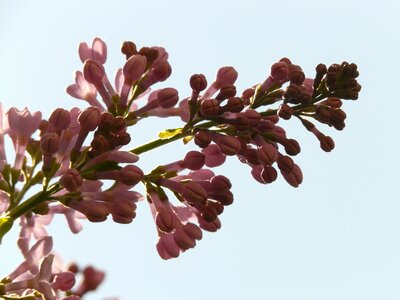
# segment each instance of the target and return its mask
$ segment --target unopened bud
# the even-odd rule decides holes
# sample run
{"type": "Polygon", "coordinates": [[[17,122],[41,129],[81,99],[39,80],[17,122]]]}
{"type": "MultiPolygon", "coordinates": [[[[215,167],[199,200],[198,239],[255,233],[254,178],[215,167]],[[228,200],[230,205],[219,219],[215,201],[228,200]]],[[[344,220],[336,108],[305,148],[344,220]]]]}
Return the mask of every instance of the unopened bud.
{"type": "Polygon", "coordinates": [[[159,56],[159,51],[155,48],[146,47],[142,47],[139,51],[139,53],[147,58],[147,62],[148,64],[152,64],[159,56]]]}
{"type": "Polygon", "coordinates": [[[94,131],[99,125],[101,121],[101,112],[98,108],[94,107],[88,107],[79,115],[78,120],[82,129],[88,131],[94,131]]]}
{"type": "Polygon", "coordinates": [[[283,103],[280,107],[278,111],[278,116],[283,119],[285,120],[289,120],[293,114],[294,112],[293,108],[288,105],[289,104],[283,103]]]}
{"type": "Polygon", "coordinates": [[[320,146],[323,151],[328,152],[332,151],[334,149],[335,145],[334,141],[333,140],[330,136],[322,136],[319,138],[320,142],[320,146]]]}
{"type": "Polygon", "coordinates": [[[172,212],[167,211],[167,210],[164,209],[157,212],[155,221],[158,229],[166,233],[171,232],[174,230],[173,217],[172,212]]]}
{"type": "Polygon", "coordinates": [[[230,156],[235,155],[239,152],[241,148],[241,144],[238,139],[232,136],[223,136],[217,140],[216,143],[220,149],[223,154],[230,155],[230,156]]]}
{"type": "Polygon", "coordinates": [[[156,81],[160,82],[164,81],[171,75],[172,71],[170,64],[166,61],[162,62],[161,62],[155,66],[152,70],[153,76],[155,77],[156,81]]]}
{"type": "Polygon", "coordinates": [[[289,77],[290,82],[295,84],[300,85],[304,82],[305,78],[305,74],[304,73],[300,67],[296,65],[291,65],[289,68],[290,72],[289,77]]]}
{"type": "Polygon", "coordinates": [[[125,55],[127,60],[132,56],[135,54],[137,54],[137,49],[136,44],[130,41],[124,41],[121,47],[121,52],[125,55]]]}
{"type": "Polygon", "coordinates": [[[61,177],[60,182],[60,184],[66,189],[71,192],[75,191],[82,185],[83,181],[83,180],[79,172],[75,169],[70,169],[61,177]]]}
{"type": "Polygon", "coordinates": [[[214,116],[218,114],[220,109],[218,100],[212,99],[205,99],[207,100],[203,100],[200,105],[200,111],[202,115],[207,116],[214,116]]]}
{"type": "Polygon", "coordinates": [[[275,168],[271,166],[264,166],[261,172],[261,177],[264,181],[266,183],[270,183],[274,182],[277,178],[277,172],[275,168]]]}
{"type": "Polygon", "coordinates": [[[227,66],[219,69],[217,73],[217,77],[215,83],[217,87],[218,88],[228,85],[233,85],[235,82],[238,76],[238,74],[236,70],[232,67],[231,66],[227,66]]]}
{"type": "Polygon", "coordinates": [[[193,90],[194,91],[198,93],[204,90],[207,86],[207,82],[206,77],[202,74],[195,74],[191,76],[190,81],[190,85],[193,90]]]}
{"type": "Polygon", "coordinates": [[[229,99],[225,107],[224,108],[225,111],[229,111],[235,113],[241,112],[244,108],[244,101],[242,98],[238,97],[234,97],[229,99]]]}
{"type": "Polygon", "coordinates": [[[123,68],[123,72],[125,81],[125,84],[131,85],[136,81],[141,78],[145,71],[147,61],[145,57],[139,54],[134,54],[136,55],[131,56],[126,62],[123,68]]]}
{"type": "Polygon", "coordinates": [[[178,246],[180,248],[183,250],[188,250],[186,249],[192,248],[196,245],[195,240],[190,237],[184,230],[183,228],[178,228],[174,231],[173,236],[174,240],[178,246]]]}
{"type": "Polygon", "coordinates": [[[57,152],[59,148],[60,139],[57,133],[47,133],[43,135],[40,141],[40,147],[43,153],[48,154],[53,154],[57,152]]]}
{"type": "Polygon", "coordinates": [[[184,189],[181,194],[185,199],[187,201],[190,203],[199,203],[203,202],[208,199],[207,198],[207,193],[205,189],[199,184],[195,182],[192,181],[184,185],[184,189]]]}
{"type": "Polygon", "coordinates": [[[119,181],[126,185],[131,186],[133,186],[140,182],[143,178],[143,171],[138,167],[134,165],[129,165],[124,167],[119,171],[119,175],[118,177],[119,181]]]}
{"type": "Polygon", "coordinates": [[[136,204],[128,200],[124,199],[119,199],[113,201],[112,209],[111,210],[113,221],[117,223],[124,224],[128,224],[132,222],[132,221],[136,216],[136,204]]]}
{"type": "Polygon", "coordinates": [[[257,111],[252,109],[249,109],[244,112],[244,115],[247,119],[251,128],[257,127],[260,123],[261,119],[261,115],[257,111]]]}
{"type": "Polygon", "coordinates": [[[50,124],[57,130],[62,130],[66,129],[69,125],[71,121],[70,111],[60,108],[57,108],[51,115],[49,119],[50,124]]]}
{"type": "Polygon", "coordinates": [[[232,186],[232,185],[229,179],[226,177],[222,175],[219,175],[212,177],[210,181],[210,190],[215,193],[223,193],[229,191],[232,186]]]}
{"type": "Polygon", "coordinates": [[[287,81],[289,74],[289,70],[288,65],[286,62],[280,61],[281,62],[274,63],[271,67],[271,77],[276,81],[287,81]]]}
{"type": "Polygon", "coordinates": [[[331,110],[325,107],[319,105],[317,106],[316,107],[316,114],[318,118],[319,121],[323,123],[329,123],[331,119],[331,110]]]}
{"type": "Polygon", "coordinates": [[[283,156],[279,156],[278,161],[278,166],[281,171],[285,173],[290,173],[292,170],[294,166],[294,162],[289,156],[285,156],[281,155],[283,156]]]}
{"type": "Polygon", "coordinates": [[[179,99],[178,92],[176,89],[172,88],[164,88],[159,91],[157,95],[157,100],[160,104],[162,108],[170,108],[174,106],[175,106],[179,99]]]}
{"type": "Polygon", "coordinates": [[[213,199],[221,203],[222,205],[227,206],[232,204],[234,200],[233,195],[231,191],[228,191],[224,193],[211,193],[208,195],[210,199],[213,199]]]}
{"type": "Polygon", "coordinates": [[[211,138],[209,134],[206,132],[202,131],[198,131],[195,135],[194,141],[196,145],[200,147],[200,148],[204,148],[208,146],[211,142],[211,138]]]}
{"type": "Polygon", "coordinates": [[[301,149],[299,144],[296,140],[292,139],[287,139],[284,146],[287,154],[293,156],[298,155],[296,154],[300,153],[301,149]]]}
{"type": "Polygon", "coordinates": [[[84,209],[83,213],[87,218],[90,222],[102,222],[106,220],[109,214],[109,211],[105,204],[100,203],[96,202],[93,202],[84,209]]]}
{"type": "Polygon", "coordinates": [[[102,65],[95,61],[90,59],[87,59],[84,64],[83,71],[84,77],[88,82],[93,84],[96,86],[102,84],[102,80],[105,75],[105,71],[103,65],[102,65]]]}
{"type": "Polygon", "coordinates": [[[204,166],[205,162],[205,158],[204,154],[198,151],[189,151],[183,160],[185,167],[191,170],[198,170],[202,168],[204,166]]]}
{"type": "Polygon", "coordinates": [[[286,173],[281,170],[282,172],[282,174],[285,179],[291,186],[296,187],[297,187],[302,183],[303,177],[301,170],[298,165],[294,164],[294,166],[291,171],[292,172],[286,173]]]}
{"type": "Polygon", "coordinates": [[[276,147],[271,144],[265,144],[257,149],[257,154],[260,161],[264,166],[268,165],[272,165],[278,158],[278,152],[276,148],[276,147]]]}
{"type": "Polygon", "coordinates": [[[226,85],[221,88],[219,93],[216,97],[217,100],[222,101],[222,100],[230,98],[235,96],[236,94],[236,87],[233,85],[226,85]]]}
{"type": "Polygon", "coordinates": [[[70,290],[75,284],[75,274],[71,272],[62,272],[58,274],[57,274],[54,279],[52,285],[51,285],[53,289],[57,290],[66,291],[70,290]]]}

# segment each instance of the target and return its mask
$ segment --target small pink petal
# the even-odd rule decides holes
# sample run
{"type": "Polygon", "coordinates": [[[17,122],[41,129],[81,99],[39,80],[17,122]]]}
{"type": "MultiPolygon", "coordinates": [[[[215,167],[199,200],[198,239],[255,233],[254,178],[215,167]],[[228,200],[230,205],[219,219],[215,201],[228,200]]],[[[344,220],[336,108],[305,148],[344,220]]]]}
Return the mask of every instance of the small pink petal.
{"type": "Polygon", "coordinates": [[[80,59],[84,64],[85,60],[91,58],[91,51],[88,46],[86,42],[81,42],[78,47],[78,51],[80,59]]]}

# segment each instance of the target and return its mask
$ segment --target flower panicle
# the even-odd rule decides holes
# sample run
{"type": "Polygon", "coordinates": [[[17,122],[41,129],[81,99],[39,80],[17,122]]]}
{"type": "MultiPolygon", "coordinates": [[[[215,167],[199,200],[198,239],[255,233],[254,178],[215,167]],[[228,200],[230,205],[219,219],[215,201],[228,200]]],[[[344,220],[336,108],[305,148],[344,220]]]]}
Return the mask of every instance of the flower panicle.
{"type": "Polygon", "coordinates": [[[192,93],[183,99],[176,89],[168,86],[156,89],[152,86],[168,79],[172,71],[166,50],[161,47],[137,47],[135,43],[126,40],[120,50],[127,60],[118,70],[112,84],[105,68],[108,53],[106,42],[96,37],[91,46],[82,42],[77,49],[83,65],[75,74],[75,83],[67,87],[66,92],[73,97],[86,101],[89,106],[83,110],[58,108],[45,120],[40,113],[12,108],[6,112],[0,107],[0,238],[6,233],[16,219],[20,220],[20,235],[18,245],[26,260],[13,272],[0,282],[0,295],[43,295],[47,299],[58,299],[64,291],[66,299],[78,299],[98,287],[104,278],[104,273],[91,267],[80,270],[76,266],[62,271],[55,267],[57,256],[51,252],[52,243],[46,228],[56,214],[63,214],[71,231],[77,234],[82,228],[81,219],[97,222],[106,221],[110,216],[115,223],[128,224],[134,220],[138,203],[146,198],[152,213],[158,238],[156,244],[157,251],[163,259],[174,258],[194,247],[203,236],[203,231],[216,232],[221,226],[221,214],[235,201],[229,177],[215,174],[212,169],[226,163],[229,157],[234,157],[247,166],[252,177],[262,185],[277,181],[279,174],[290,186],[297,187],[303,182],[302,170],[293,159],[301,152],[301,141],[288,136],[284,128],[285,121],[297,120],[318,139],[321,149],[329,153],[335,146],[334,140],[317,129],[318,122],[340,131],[344,129],[347,116],[343,108],[346,100],[357,100],[361,87],[357,80],[359,73],[356,64],[345,62],[329,66],[317,64],[315,78],[307,78],[301,67],[284,58],[273,64],[266,79],[240,92],[235,86],[239,74],[232,66],[220,67],[214,80],[209,80],[202,74],[193,74],[188,81],[192,93]],[[125,149],[134,139],[133,128],[139,121],[152,117],[178,117],[185,123],[179,128],[166,130],[159,135],[159,139],[130,150],[125,149]],[[147,173],[136,164],[141,154],[176,140],[198,147],[187,152],[182,159],[164,164],[147,173]],[[8,163],[5,152],[5,137],[9,137],[14,145],[15,159],[13,164],[8,163]],[[35,185],[41,185],[41,191],[28,198],[26,192],[35,185]],[[74,288],[76,274],[80,272],[83,279],[79,286],[74,288]],[[145,188],[145,197],[135,190],[141,182],[145,188]]]}

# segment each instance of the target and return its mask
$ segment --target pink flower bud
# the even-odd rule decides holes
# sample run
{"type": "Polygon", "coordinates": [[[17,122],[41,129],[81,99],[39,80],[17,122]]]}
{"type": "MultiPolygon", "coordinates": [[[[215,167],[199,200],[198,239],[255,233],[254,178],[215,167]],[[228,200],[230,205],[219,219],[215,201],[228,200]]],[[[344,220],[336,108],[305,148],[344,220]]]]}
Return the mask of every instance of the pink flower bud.
{"type": "Polygon", "coordinates": [[[103,135],[99,134],[92,139],[91,144],[90,144],[93,151],[95,153],[99,154],[104,152],[110,149],[111,147],[109,140],[106,139],[103,135]]]}
{"type": "Polygon", "coordinates": [[[281,61],[281,62],[274,63],[271,67],[271,74],[272,78],[276,81],[283,81],[283,82],[288,80],[289,73],[289,69],[288,65],[284,62],[281,61]]]}
{"type": "Polygon", "coordinates": [[[90,266],[84,269],[83,273],[84,277],[84,281],[83,284],[86,288],[86,291],[92,291],[96,290],[99,285],[103,282],[105,277],[105,273],[94,268],[90,266]]]}
{"type": "Polygon", "coordinates": [[[245,90],[244,90],[242,94],[242,97],[246,104],[249,104],[250,102],[250,98],[254,96],[255,90],[255,88],[249,88],[245,90]]]}
{"type": "Polygon", "coordinates": [[[258,157],[257,150],[253,148],[247,148],[249,149],[245,149],[243,153],[241,153],[245,158],[248,164],[255,165],[260,165],[261,163],[258,157]]]}
{"type": "Polygon", "coordinates": [[[190,81],[190,85],[193,90],[194,91],[198,93],[204,90],[207,86],[207,82],[206,77],[202,74],[195,74],[191,76],[190,81]]]}
{"type": "Polygon", "coordinates": [[[75,284],[75,274],[71,272],[63,272],[56,275],[52,284],[51,285],[52,288],[57,290],[66,291],[70,290],[75,284]]]}
{"type": "Polygon", "coordinates": [[[215,83],[218,88],[228,85],[233,85],[235,82],[238,76],[238,74],[236,70],[232,67],[231,66],[227,66],[219,69],[217,73],[217,77],[215,83]]]}
{"type": "Polygon", "coordinates": [[[300,66],[291,64],[289,67],[289,79],[291,82],[296,84],[299,85],[303,84],[303,83],[305,79],[305,75],[300,66]]]}
{"type": "Polygon", "coordinates": [[[98,108],[94,107],[89,107],[86,109],[79,115],[78,120],[82,129],[86,131],[92,131],[96,129],[99,125],[101,121],[101,112],[98,108]]]}
{"type": "Polygon", "coordinates": [[[292,139],[287,139],[285,143],[285,150],[288,155],[294,156],[300,153],[301,149],[299,144],[296,140],[292,139]]]}
{"type": "Polygon", "coordinates": [[[291,171],[292,172],[287,173],[282,171],[282,169],[281,168],[281,172],[286,181],[292,186],[295,187],[297,187],[302,183],[303,177],[301,170],[297,164],[294,164],[294,166],[291,171]]]}
{"type": "Polygon", "coordinates": [[[66,189],[71,192],[73,192],[75,191],[82,185],[83,181],[83,180],[79,172],[75,169],[70,169],[61,177],[60,182],[60,184],[66,189]]]}
{"type": "Polygon", "coordinates": [[[205,162],[206,166],[211,167],[215,167],[221,165],[225,162],[226,158],[224,154],[223,154],[218,146],[214,144],[213,144],[204,148],[202,151],[205,156],[205,162]]]}
{"type": "Polygon", "coordinates": [[[283,119],[285,120],[289,120],[293,114],[294,112],[293,108],[292,108],[287,104],[285,103],[281,105],[278,111],[278,116],[283,119]]]}
{"type": "Polygon", "coordinates": [[[53,154],[57,152],[59,148],[60,140],[58,134],[54,133],[47,133],[43,135],[40,141],[40,147],[43,153],[48,154],[53,154]]]}
{"type": "Polygon", "coordinates": [[[143,178],[143,171],[138,167],[134,165],[129,165],[122,168],[119,173],[118,179],[124,184],[129,186],[133,186],[140,182],[143,178]]]}
{"type": "Polygon", "coordinates": [[[106,220],[108,215],[109,215],[109,210],[104,204],[96,202],[93,202],[84,209],[83,214],[86,215],[87,219],[91,222],[102,222],[106,220]]]}
{"type": "Polygon", "coordinates": [[[190,248],[194,248],[196,244],[194,239],[189,236],[183,228],[178,228],[174,231],[173,236],[174,240],[179,247],[180,248],[183,250],[186,250],[190,248]]]}
{"type": "Polygon", "coordinates": [[[277,162],[278,162],[278,166],[280,170],[284,173],[290,173],[295,165],[293,160],[288,156],[286,156],[280,155],[277,162]]]}
{"type": "Polygon", "coordinates": [[[84,78],[90,83],[91,83],[96,86],[102,85],[102,80],[105,75],[105,71],[103,65],[102,65],[95,61],[90,59],[89,59],[85,61],[83,69],[84,78]]]}
{"type": "Polygon", "coordinates": [[[162,61],[154,67],[153,67],[151,71],[153,76],[156,81],[156,82],[160,82],[164,81],[171,75],[172,71],[170,64],[166,61],[162,61]]]}
{"type": "Polygon", "coordinates": [[[188,222],[182,227],[187,234],[193,239],[197,240],[201,240],[202,238],[202,232],[200,228],[195,224],[190,222],[188,222]]]}
{"type": "MultiPolygon", "coordinates": [[[[202,208],[197,210],[201,211],[201,217],[207,222],[212,222],[218,218],[218,214],[216,209],[215,207],[211,205],[207,205],[208,203],[203,207],[202,208]]],[[[218,203],[220,202],[215,202],[218,203]]]]}
{"type": "Polygon", "coordinates": [[[264,166],[261,172],[261,177],[265,183],[271,183],[277,179],[277,172],[275,168],[270,166],[264,166]]]}
{"type": "Polygon", "coordinates": [[[235,113],[241,112],[244,108],[244,101],[242,98],[238,97],[234,97],[229,99],[225,107],[224,106],[224,110],[229,111],[235,113]]]}
{"type": "Polygon", "coordinates": [[[61,108],[57,108],[51,115],[49,119],[50,124],[58,131],[60,131],[66,129],[69,125],[71,121],[70,111],[61,108]]]}
{"type": "Polygon", "coordinates": [[[209,189],[213,192],[216,193],[224,193],[228,191],[229,191],[232,186],[232,185],[229,179],[226,177],[222,175],[218,175],[211,178],[210,183],[209,189]]]}
{"type": "Polygon", "coordinates": [[[194,141],[196,145],[202,148],[204,148],[208,146],[211,142],[211,138],[209,134],[206,132],[202,131],[198,131],[195,135],[194,141]]]}
{"type": "Polygon", "coordinates": [[[256,111],[252,109],[251,109],[244,111],[244,116],[246,117],[249,122],[249,126],[252,128],[257,127],[260,123],[261,119],[261,115],[256,111]]]}
{"type": "Polygon", "coordinates": [[[125,41],[121,46],[121,51],[126,57],[126,59],[128,59],[135,54],[139,53],[137,51],[137,49],[136,44],[130,41],[125,41]]]}
{"type": "Polygon", "coordinates": [[[241,147],[241,144],[238,139],[232,136],[223,136],[217,140],[216,143],[220,149],[222,153],[226,154],[231,156],[236,154],[240,151],[241,147]]]}
{"type": "Polygon", "coordinates": [[[265,144],[257,149],[257,154],[260,161],[263,165],[272,165],[278,158],[278,152],[276,148],[271,144],[265,144]]]}
{"type": "Polygon", "coordinates": [[[201,229],[211,232],[215,232],[221,228],[221,223],[219,219],[220,218],[218,218],[212,222],[207,222],[202,218],[198,218],[199,225],[201,229]]]}
{"type": "Polygon", "coordinates": [[[328,152],[332,151],[334,149],[335,145],[334,141],[333,140],[330,136],[326,136],[322,135],[323,136],[319,137],[320,142],[320,146],[323,151],[328,152]]]}
{"type": "Polygon", "coordinates": [[[156,247],[159,254],[161,258],[166,259],[175,258],[179,256],[181,250],[174,240],[174,239],[172,234],[162,234],[157,242],[156,247]]]}
{"type": "Polygon", "coordinates": [[[196,151],[192,151],[188,152],[183,160],[183,165],[184,163],[185,167],[191,170],[198,170],[202,168],[204,166],[205,162],[205,157],[203,153],[196,151]]]}
{"type": "Polygon", "coordinates": [[[234,200],[233,195],[231,191],[228,191],[224,193],[209,193],[208,197],[211,199],[213,199],[221,203],[222,205],[227,206],[232,204],[234,200]]]}
{"type": "Polygon", "coordinates": [[[169,108],[174,107],[177,103],[179,99],[178,92],[176,89],[172,88],[164,88],[159,91],[157,95],[157,99],[160,104],[162,108],[169,108]]]}
{"type": "Polygon", "coordinates": [[[122,224],[130,224],[135,217],[136,215],[135,209],[136,211],[136,204],[128,200],[124,199],[117,199],[113,201],[111,212],[114,222],[122,224]]]}
{"type": "Polygon", "coordinates": [[[222,101],[222,100],[230,98],[235,96],[237,91],[236,92],[236,87],[233,85],[224,85],[220,90],[220,91],[216,97],[217,100],[222,101]]]}
{"type": "Polygon", "coordinates": [[[181,193],[182,197],[187,201],[190,203],[201,203],[207,200],[207,191],[199,184],[193,181],[189,182],[190,183],[185,184],[181,193]]]}
{"type": "Polygon", "coordinates": [[[139,54],[134,54],[136,55],[131,56],[126,62],[123,68],[123,73],[125,81],[125,84],[130,85],[131,85],[137,80],[144,74],[147,62],[146,57],[143,56],[139,54]]]}
{"type": "Polygon", "coordinates": [[[172,212],[170,212],[164,209],[161,210],[157,212],[155,221],[158,229],[162,231],[163,232],[167,233],[171,232],[175,229],[173,221],[173,217],[172,212]]]}
{"type": "Polygon", "coordinates": [[[220,106],[219,108],[219,103],[217,100],[213,99],[207,99],[202,101],[201,102],[200,107],[200,111],[202,115],[207,116],[216,116],[219,112],[220,106]]]}

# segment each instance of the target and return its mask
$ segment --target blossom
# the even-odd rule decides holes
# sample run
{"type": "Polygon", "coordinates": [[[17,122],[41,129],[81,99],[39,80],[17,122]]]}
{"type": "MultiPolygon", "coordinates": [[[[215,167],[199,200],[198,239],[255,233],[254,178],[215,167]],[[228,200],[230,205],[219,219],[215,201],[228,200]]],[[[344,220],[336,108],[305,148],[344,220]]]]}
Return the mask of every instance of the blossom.
{"type": "Polygon", "coordinates": [[[107,56],[107,46],[104,41],[103,41],[99,38],[95,38],[92,43],[92,47],[91,48],[86,44],[88,43],[84,42],[80,43],[78,48],[79,56],[83,64],[87,59],[92,59],[99,62],[99,63],[103,64],[106,62],[107,56]]]}
{"type": "Polygon", "coordinates": [[[29,139],[32,135],[39,127],[42,116],[41,112],[36,112],[31,114],[27,108],[25,108],[21,111],[16,108],[12,108],[7,112],[7,116],[9,127],[9,134],[13,141],[16,152],[16,155],[14,165],[14,169],[20,169],[22,165],[29,139]]]}

